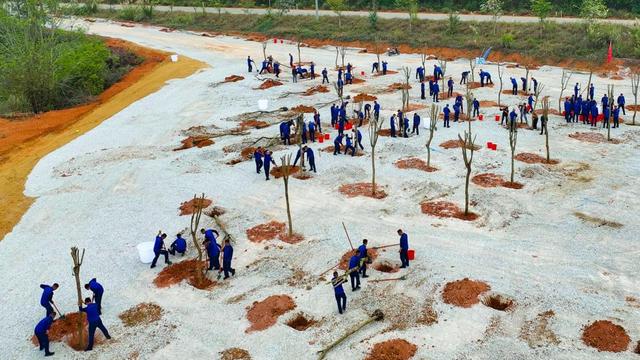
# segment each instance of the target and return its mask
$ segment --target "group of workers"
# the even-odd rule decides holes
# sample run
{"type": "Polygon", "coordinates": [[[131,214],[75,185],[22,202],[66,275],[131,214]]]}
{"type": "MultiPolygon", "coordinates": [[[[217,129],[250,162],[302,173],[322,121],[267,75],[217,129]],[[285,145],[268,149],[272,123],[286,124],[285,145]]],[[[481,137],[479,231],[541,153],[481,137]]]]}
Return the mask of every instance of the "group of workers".
{"type": "Polygon", "coordinates": [[[563,106],[563,115],[567,123],[574,122],[576,123],[580,121],[584,124],[589,124],[593,127],[597,127],[597,122],[600,116],[603,122],[603,128],[611,126],[610,119],[613,119],[613,128],[619,128],[620,111],[625,116],[625,98],[622,93],[617,97],[615,105],[613,99],[609,99],[607,93],[601,98],[600,107],[595,99],[591,95],[586,99],[583,100],[582,95],[574,95],[570,97],[566,97],[563,106]]]}
{"type": "MultiPolygon", "coordinates": [[[[353,250],[353,253],[349,260],[347,269],[344,274],[339,275],[337,271],[333,271],[333,276],[331,282],[333,286],[339,314],[343,314],[346,310],[347,296],[342,285],[350,280],[352,293],[361,289],[360,275],[363,278],[368,278],[367,272],[367,265],[372,263],[367,249],[368,243],[368,239],[363,239],[362,243],[357,249],[353,250]]],[[[401,264],[400,268],[405,268],[409,267],[409,253],[408,235],[398,228],[397,233],[400,237],[399,242],[400,247],[399,252],[401,264]]]]}
{"type": "MultiPolygon", "coordinates": [[[[101,318],[102,312],[102,301],[104,293],[104,287],[94,278],[84,285],[85,289],[91,291],[93,297],[86,297],[83,304],[78,304],[78,310],[86,314],[88,325],[88,344],[84,351],[91,351],[93,348],[96,329],[100,329],[107,339],[111,339],[110,334],[102,322],[101,318]]],[[[53,299],[54,292],[59,289],[59,284],[55,283],[51,285],[43,284],[39,285],[42,290],[40,301],[40,305],[45,308],[46,314],[44,318],[38,322],[34,330],[35,337],[37,338],[40,351],[44,351],[44,357],[54,356],[54,352],[50,351],[49,331],[55,321],[66,318],[62,313],[58,319],[55,319],[59,312],[53,299]]]]}

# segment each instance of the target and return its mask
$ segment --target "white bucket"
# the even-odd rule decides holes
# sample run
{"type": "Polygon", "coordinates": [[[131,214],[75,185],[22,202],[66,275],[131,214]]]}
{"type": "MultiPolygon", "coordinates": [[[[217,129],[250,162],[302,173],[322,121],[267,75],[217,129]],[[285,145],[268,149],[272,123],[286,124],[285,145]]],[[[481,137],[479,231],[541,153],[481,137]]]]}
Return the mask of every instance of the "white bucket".
{"type": "Polygon", "coordinates": [[[155,255],[154,250],[153,252],[154,242],[152,241],[150,242],[144,242],[137,245],[137,247],[139,258],[141,262],[146,264],[152,262],[155,255]]]}
{"type": "Polygon", "coordinates": [[[172,62],[177,62],[178,60],[178,55],[176,54],[172,54],[170,57],[172,62]]]}

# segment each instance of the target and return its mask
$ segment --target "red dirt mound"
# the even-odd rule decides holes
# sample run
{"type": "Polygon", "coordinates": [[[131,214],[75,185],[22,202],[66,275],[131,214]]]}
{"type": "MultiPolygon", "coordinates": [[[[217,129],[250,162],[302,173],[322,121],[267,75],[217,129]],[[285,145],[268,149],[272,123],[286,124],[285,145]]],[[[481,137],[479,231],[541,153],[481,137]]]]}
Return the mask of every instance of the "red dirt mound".
{"type": "Polygon", "coordinates": [[[278,239],[284,242],[291,244],[295,244],[300,242],[304,239],[303,235],[294,232],[290,237],[288,233],[289,232],[282,232],[278,237],[278,239]]]}
{"type": "Polygon", "coordinates": [[[576,132],[568,135],[569,137],[583,142],[592,143],[610,143],[617,144],[621,142],[615,138],[610,141],[607,140],[606,136],[600,133],[592,132],[576,132]]]}
{"type": "MultiPolygon", "coordinates": [[[[333,154],[334,152],[334,145],[333,145],[320,149],[320,151],[333,154]]],[[[355,157],[356,156],[357,157],[364,156],[364,151],[363,153],[360,149],[356,149],[355,157]]],[[[341,145],[340,148],[340,153],[343,154],[346,147],[344,146],[346,145],[341,145]]],[[[350,151],[347,155],[351,155],[350,151]]]]}
{"type": "Polygon", "coordinates": [[[505,181],[503,177],[499,175],[491,173],[482,173],[484,174],[479,174],[473,177],[472,177],[471,181],[475,184],[482,187],[489,188],[501,186],[505,181]]]}
{"type": "Polygon", "coordinates": [[[388,196],[386,193],[381,187],[376,185],[376,188],[374,192],[372,192],[372,183],[354,183],[352,184],[345,184],[340,186],[339,192],[346,196],[350,198],[358,196],[364,196],[373,198],[378,199],[382,199],[388,196]]]}
{"type": "MultiPolygon", "coordinates": [[[[271,126],[267,122],[255,120],[245,120],[240,123],[240,128],[253,128],[258,129],[265,128],[271,126]]],[[[255,152],[255,147],[254,150],[255,152]]]]}
{"type": "Polygon", "coordinates": [[[369,355],[364,360],[408,360],[412,358],[417,350],[417,346],[403,339],[391,339],[374,345],[369,355]]]}
{"type": "Polygon", "coordinates": [[[287,321],[286,325],[299,331],[304,331],[318,322],[314,319],[312,318],[308,318],[302,313],[298,313],[295,317],[287,321]]]}
{"type": "Polygon", "coordinates": [[[382,129],[378,131],[378,135],[381,136],[385,137],[389,137],[391,136],[391,132],[390,129],[382,129]]]}
{"type": "Polygon", "coordinates": [[[502,185],[504,187],[512,189],[522,189],[524,186],[524,184],[516,182],[505,181],[502,185]]]}
{"type": "Polygon", "coordinates": [[[455,98],[458,96],[462,96],[464,95],[458,92],[452,92],[452,95],[450,96],[449,97],[448,92],[444,92],[440,94],[440,100],[444,100],[452,98],[456,99],[455,98]]]}
{"type": "Polygon", "coordinates": [[[439,170],[434,167],[429,167],[425,161],[421,159],[412,157],[413,158],[399,159],[393,164],[397,167],[401,169],[414,169],[421,170],[427,172],[433,172],[439,170]]]}
{"type": "Polygon", "coordinates": [[[384,261],[383,262],[375,263],[373,266],[374,269],[381,272],[390,273],[394,273],[399,271],[399,267],[396,266],[388,262],[384,261]]]}
{"type": "Polygon", "coordinates": [[[204,200],[197,198],[182,203],[179,208],[180,212],[180,216],[189,215],[193,214],[196,210],[196,208],[203,208],[203,209],[208,207],[212,204],[212,200],[204,198],[204,200]]]}
{"type": "MultiPolygon", "coordinates": [[[[359,84],[367,82],[365,80],[360,78],[354,78],[356,77],[352,78],[352,84],[359,84]]],[[[345,85],[347,85],[346,82],[345,85]]]]}
{"type": "Polygon", "coordinates": [[[467,278],[447,283],[443,291],[442,296],[445,303],[461,307],[468,308],[480,302],[479,295],[490,290],[490,286],[484,282],[480,281],[471,280],[467,278]]]}
{"type": "MultiPolygon", "coordinates": [[[[507,95],[513,95],[511,89],[507,89],[509,90],[504,90],[503,89],[502,94],[507,95]]],[[[518,95],[522,96],[526,96],[529,94],[524,91],[520,90],[518,91],[518,95]]],[[[552,110],[551,108],[550,110],[552,110]]]]}
{"type": "Polygon", "coordinates": [[[250,360],[252,359],[248,351],[244,349],[238,348],[230,348],[223,351],[219,352],[220,356],[220,360],[250,360]]]}
{"type": "MultiPolygon", "coordinates": [[[[347,270],[350,258],[354,255],[354,250],[349,250],[342,256],[339,263],[338,268],[342,270],[347,270]]],[[[379,254],[378,255],[378,250],[370,248],[367,251],[369,257],[372,262],[376,260],[379,254]]]]}
{"type": "Polygon", "coordinates": [[[479,103],[481,108],[490,107],[499,107],[498,103],[494,101],[480,101],[479,103]]]}
{"type": "Polygon", "coordinates": [[[625,105],[625,109],[629,111],[640,111],[640,105],[625,105]]]}
{"type": "Polygon", "coordinates": [[[164,267],[156,277],[153,282],[158,288],[162,288],[169,287],[173,285],[181,283],[183,280],[187,280],[190,285],[201,290],[206,290],[214,287],[216,283],[205,277],[203,277],[202,281],[198,282],[196,277],[197,265],[204,269],[205,267],[204,263],[199,263],[197,259],[183,261],[164,267]]]}
{"type": "Polygon", "coordinates": [[[279,316],[283,315],[287,312],[296,308],[296,305],[293,299],[287,295],[273,295],[259,302],[254,302],[250,309],[247,312],[247,319],[250,321],[251,325],[245,332],[247,333],[255,331],[260,331],[268,328],[275,324],[279,316]]]}
{"type": "Polygon", "coordinates": [[[158,321],[162,318],[163,310],[158,304],[152,303],[141,303],[123,312],[118,315],[125,327],[129,327],[143,325],[147,325],[158,321]]]}
{"type": "Polygon", "coordinates": [[[583,329],[582,339],[585,344],[591,347],[598,349],[599,351],[618,352],[626,351],[630,342],[630,338],[624,328],[607,320],[598,320],[583,329]]]}
{"type": "Polygon", "coordinates": [[[457,205],[451,202],[445,201],[433,201],[431,202],[423,202],[420,204],[422,213],[429,215],[438,217],[443,218],[455,218],[468,221],[472,221],[477,219],[478,215],[474,213],[470,212],[466,215],[464,213],[457,205]]]}
{"type": "Polygon", "coordinates": [[[515,156],[516,160],[527,163],[532,164],[538,163],[543,164],[547,164],[554,165],[559,163],[559,161],[557,160],[552,159],[548,161],[543,157],[536,154],[530,153],[520,153],[515,156]]]}
{"type": "MultiPolygon", "coordinates": [[[[54,321],[48,333],[49,339],[52,342],[64,342],[76,351],[83,351],[88,343],[88,322],[85,313],[77,312],[65,314],[65,319],[58,319],[54,321]],[[83,322],[84,326],[82,334],[83,338],[81,342],[77,334],[77,328],[78,322],[83,322]]],[[[102,344],[105,340],[101,331],[97,331],[94,344],[102,344]]],[[[38,346],[38,341],[34,334],[31,339],[31,340],[34,345],[38,346]]]]}
{"type": "Polygon", "coordinates": [[[419,110],[427,108],[426,107],[426,105],[420,104],[410,103],[404,110],[405,113],[407,113],[419,110]]]}
{"type": "Polygon", "coordinates": [[[375,73],[374,76],[380,76],[389,75],[398,74],[398,71],[391,70],[387,70],[385,75],[384,73],[383,75],[382,71],[375,73]]]}
{"type": "Polygon", "coordinates": [[[161,28],[159,31],[167,33],[170,33],[175,31],[175,29],[171,28],[161,28]]]}
{"type": "Polygon", "coordinates": [[[387,87],[386,92],[393,92],[398,91],[404,89],[410,89],[412,88],[411,85],[408,85],[404,83],[395,83],[391,84],[387,87]]]}
{"type": "MultiPolygon", "coordinates": [[[[271,169],[270,174],[272,176],[275,178],[280,178],[284,176],[283,171],[283,167],[281,166],[276,166],[271,169]]],[[[290,174],[291,175],[300,171],[300,167],[298,166],[291,166],[290,164],[289,168],[290,174]]]]}
{"type": "MultiPolygon", "coordinates": [[[[549,110],[549,114],[552,115],[556,115],[560,116],[561,114],[557,109],[551,108],[549,110]]],[[[536,111],[535,109],[535,114],[540,115],[544,114],[543,113],[543,109],[537,109],[536,111]]]]}
{"type": "Polygon", "coordinates": [[[275,80],[270,79],[267,79],[257,88],[261,90],[272,88],[271,87],[279,86],[283,85],[283,83],[275,80]]]}
{"type": "Polygon", "coordinates": [[[327,93],[330,91],[329,90],[326,86],[322,85],[318,85],[307,89],[302,95],[305,96],[310,96],[319,93],[327,93]]]}
{"type": "Polygon", "coordinates": [[[244,80],[244,77],[242,76],[235,75],[231,75],[226,77],[225,76],[224,82],[226,83],[231,82],[235,82],[239,81],[244,80]]]}
{"type": "MultiPolygon", "coordinates": [[[[442,143],[438,146],[445,148],[446,149],[461,148],[463,144],[463,142],[458,139],[453,139],[455,140],[449,140],[442,143]]],[[[475,150],[480,150],[480,146],[476,145],[475,144],[474,149],[475,150]]]]}
{"type": "Polygon", "coordinates": [[[286,227],[285,223],[274,221],[272,221],[267,223],[258,225],[246,230],[246,234],[248,239],[253,242],[260,242],[275,239],[277,236],[285,231],[286,227]]]}
{"type": "MultiPolygon", "coordinates": [[[[480,83],[481,82],[469,82],[469,88],[472,89],[480,88],[482,87],[480,83]]],[[[484,87],[490,87],[490,88],[494,87],[494,84],[488,83],[490,84],[485,84],[484,87]]]]}
{"type": "Polygon", "coordinates": [[[290,111],[297,113],[315,113],[316,109],[314,107],[302,105],[298,105],[298,106],[291,108],[290,111]]]}
{"type": "Polygon", "coordinates": [[[181,139],[182,146],[173,149],[173,151],[178,151],[188,149],[195,147],[202,148],[214,144],[213,140],[206,136],[190,136],[182,140],[181,139]]]}
{"type": "Polygon", "coordinates": [[[610,79],[615,80],[623,80],[626,79],[622,76],[615,74],[610,76],[610,79]]]}
{"type": "Polygon", "coordinates": [[[377,100],[377,97],[375,96],[364,93],[359,93],[359,94],[353,97],[353,102],[356,103],[365,102],[369,102],[377,100]]]}
{"type": "Polygon", "coordinates": [[[299,172],[292,175],[292,177],[300,180],[307,180],[313,178],[313,176],[308,172],[299,172]]]}

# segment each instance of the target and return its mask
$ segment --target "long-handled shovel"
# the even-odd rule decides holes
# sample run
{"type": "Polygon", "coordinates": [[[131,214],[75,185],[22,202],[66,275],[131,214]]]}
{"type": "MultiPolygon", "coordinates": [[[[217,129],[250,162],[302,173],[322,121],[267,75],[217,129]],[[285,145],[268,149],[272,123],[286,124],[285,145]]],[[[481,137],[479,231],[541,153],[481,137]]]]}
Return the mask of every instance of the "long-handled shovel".
{"type": "Polygon", "coordinates": [[[61,312],[60,311],[57,307],[55,303],[53,303],[52,302],[53,306],[59,315],[60,320],[61,319],[65,319],[65,314],[64,314],[61,312]]]}
{"type": "Polygon", "coordinates": [[[370,317],[370,318],[354,328],[350,330],[337,340],[328,346],[324,349],[318,352],[319,356],[318,360],[324,359],[328,352],[347,338],[369,324],[375,321],[380,321],[384,319],[384,313],[380,309],[376,309],[370,317]]]}

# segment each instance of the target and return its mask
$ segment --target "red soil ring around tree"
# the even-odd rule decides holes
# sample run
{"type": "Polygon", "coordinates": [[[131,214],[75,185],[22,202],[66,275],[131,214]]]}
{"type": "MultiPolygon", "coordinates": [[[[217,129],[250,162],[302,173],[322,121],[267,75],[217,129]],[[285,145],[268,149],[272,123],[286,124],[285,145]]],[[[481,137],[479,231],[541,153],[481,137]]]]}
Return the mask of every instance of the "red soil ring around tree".
{"type": "Polygon", "coordinates": [[[244,78],[243,76],[235,75],[231,75],[226,77],[225,76],[224,82],[227,83],[231,82],[235,82],[239,81],[244,80],[244,78]]]}
{"type": "Polygon", "coordinates": [[[410,103],[404,110],[405,113],[407,113],[419,110],[425,109],[427,106],[423,104],[410,103]]]}
{"type": "MultiPolygon", "coordinates": [[[[454,140],[449,140],[442,143],[439,146],[445,149],[449,149],[460,148],[463,146],[463,142],[458,139],[452,139],[454,140]]],[[[479,145],[475,145],[474,148],[475,151],[480,150],[481,147],[479,145]]]]}
{"type": "Polygon", "coordinates": [[[376,185],[375,192],[372,192],[372,183],[362,183],[344,184],[339,187],[339,192],[348,197],[351,198],[359,196],[363,196],[372,198],[377,199],[382,199],[387,197],[387,194],[380,186],[376,185]]]}
{"type": "Polygon", "coordinates": [[[247,333],[264,330],[270,327],[276,323],[278,318],[289,311],[295,309],[296,305],[293,299],[287,295],[272,295],[259,302],[254,302],[252,306],[247,311],[247,318],[252,325],[244,331],[247,333]]]}
{"type": "Polygon", "coordinates": [[[626,79],[622,76],[615,74],[608,77],[612,80],[623,80],[626,79]]]}
{"type": "Polygon", "coordinates": [[[260,242],[275,239],[279,235],[284,232],[286,228],[286,224],[281,222],[273,221],[263,224],[257,225],[251,228],[246,230],[246,234],[248,239],[253,242],[260,242]]]}
{"type": "Polygon", "coordinates": [[[209,146],[215,142],[206,136],[190,136],[180,141],[182,144],[179,148],[174,148],[173,151],[177,151],[189,149],[194,147],[201,148],[209,146]]]}
{"type": "MultiPolygon", "coordinates": [[[[364,79],[358,78],[353,77],[352,80],[352,84],[361,84],[367,82],[364,79]]],[[[347,84],[346,83],[345,81],[345,84],[346,85],[349,85],[347,84]]]]}
{"type": "Polygon", "coordinates": [[[458,96],[462,96],[464,95],[458,92],[452,92],[452,95],[450,96],[449,97],[448,92],[441,92],[440,95],[439,99],[441,100],[454,99],[458,96]]]}
{"type": "MultiPolygon", "coordinates": [[[[84,351],[86,346],[88,343],[88,321],[84,312],[65,313],[65,319],[59,318],[54,322],[49,330],[48,335],[50,342],[63,342],[72,348],[77,351],[84,351]],[[77,331],[79,322],[83,322],[82,342],[78,336],[77,331]]],[[[104,343],[105,339],[101,331],[96,331],[94,345],[104,343]]],[[[31,340],[34,345],[38,346],[38,341],[35,335],[32,335],[31,340]]]]}
{"type": "Polygon", "coordinates": [[[365,359],[366,360],[409,360],[414,356],[417,350],[417,346],[403,339],[393,339],[375,344],[365,359]]]}
{"type": "Polygon", "coordinates": [[[265,128],[270,126],[271,125],[266,122],[257,120],[245,120],[240,123],[240,128],[251,128],[260,129],[265,128]]]}
{"type": "Polygon", "coordinates": [[[505,181],[505,179],[500,175],[495,174],[491,173],[483,173],[473,176],[471,179],[472,182],[477,185],[482,187],[489,188],[497,187],[502,186],[505,181]]]}
{"type": "MultiPolygon", "coordinates": [[[[482,88],[480,82],[468,82],[470,90],[471,89],[482,88]]],[[[493,88],[494,86],[494,84],[490,83],[489,84],[485,84],[484,87],[488,87],[493,88]]],[[[465,85],[460,85],[463,86],[465,85]]]]}
{"type": "Polygon", "coordinates": [[[570,138],[589,143],[607,143],[618,144],[621,142],[616,139],[612,139],[611,141],[607,140],[606,136],[603,134],[595,132],[576,132],[568,135],[570,138]]]}
{"type": "Polygon", "coordinates": [[[374,74],[374,76],[384,76],[389,75],[398,74],[398,71],[391,70],[387,70],[385,75],[382,71],[380,71],[374,74]]]}
{"type": "Polygon", "coordinates": [[[386,261],[381,261],[383,262],[378,262],[373,264],[373,268],[378,271],[388,273],[394,273],[399,271],[399,267],[390,263],[386,261]]]}
{"type": "MultiPolygon", "coordinates": [[[[284,176],[283,171],[283,167],[281,166],[276,166],[271,169],[270,174],[272,176],[277,179],[278,178],[280,178],[284,176]]],[[[295,166],[289,165],[289,169],[290,175],[292,175],[297,172],[301,170],[299,166],[295,166]]]]}
{"type": "MultiPolygon", "coordinates": [[[[468,114],[464,113],[461,113],[459,116],[459,121],[461,122],[469,120],[469,118],[468,114]]],[[[441,113],[438,115],[438,119],[442,120],[444,119],[444,115],[445,114],[441,113]]],[[[453,122],[454,122],[454,117],[452,114],[450,117],[450,121],[453,122]]],[[[475,117],[471,119],[471,121],[475,121],[476,119],[475,117]]]]}
{"type": "MultiPolygon", "coordinates": [[[[166,288],[180,283],[185,280],[192,286],[201,290],[207,290],[212,288],[216,283],[204,276],[201,281],[197,280],[198,265],[201,269],[205,268],[204,262],[200,262],[196,259],[192,259],[190,260],[186,260],[166,266],[161,270],[153,281],[157,288],[166,288]]],[[[159,261],[159,266],[162,266],[162,261],[159,261]]]]}
{"type": "Polygon", "coordinates": [[[531,153],[528,153],[524,152],[526,153],[521,153],[517,154],[514,158],[516,160],[530,164],[537,164],[535,163],[554,165],[559,163],[559,161],[557,160],[552,159],[549,161],[545,158],[539,155],[531,153]]]}
{"type": "Polygon", "coordinates": [[[268,79],[264,81],[256,90],[263,90],[271,88],[276,86],[280,86],[284,84],[282,82],[270,79],[268,79]]]}
{"type": "Polygon", "coordinates": [[[377,97],[375,96],[364,93],[359,93],[358,95],[354,96],[352,100],[353,100],[354,103],[367,102],[371,102],[377,100],[377,97]]]}
{"type": "Polygon", "coordinates": [[[640,105],[625,105],[625,109],[629,111],[640,111],[640,105]]]}
{"type": "Polygon", "coordinates": [[[432,201],[428,202],[423,202],[420,204],[422,213],[429,215],[438,217],[443,218],[456,218],[462,220],[469,221],[473,221],[477,219],[478,215],[474,213],[470,212],[466,215],[464,213],[457,205],[451,202],[445,201],[432,201]]]}
{"type": "Polygon", "coordinates": [[[286,325],[298,331],[304,331],[316,324],[318,321],[310,317],[308,319],[304,313],[298,313],[296,316],[286,322],[286,325]]]}
{"type": "Polygon", "coordinates": [[[401,169],[414,169],[423,171],[428,172],[433,172],[438,170],[436,167],[427,166],[427,162],[419,158],[411,157],[412,158],[400,159],[393,163],[397,167],[401,169]]]}
{"type": "Polygon", "coordinates": [[[308,180],[313,178],[313,176],[309,173],[311,172],[299,172],[294,174],[293,173],[292,177],[299,180],[308,180]]]}
{"type": "MultiPolygon", "coordinates": [[[[389,129],[381,129],[378,131],[378,135],[381,136],[386,137],[390,137],[391,135],[391,130],[389,129]]],[[[396,131],[396,134],[398,134],[398,131],[396,131]]]]}
{"type": "MultiPolygon", "coordinates": [[[[334,145],[330,145],[319,150],[326,153],[334,154],[334,145]]],[[[356,149],[355,157],[359,157],[364,156],[364,152],[360,149],[356,149]]],[[[340,149],[340,154],[344,155],[344,151],[346,147],[344,144],[341,144],[340,149]]],[[[351,152],[349,152],[345,155],[351,156],[351,152]]]]}
{"type": "Polygon", "coordinates": [[[486,283],[481,281],[471,280],[468,277],[463,279],[447,283],[444,288],[442,294],[443,300],[445,303],[460,307],[468,308],[480,302],[479,296],[484,293],[490,290],[490,286],[486,283]]]}
{"type": "Polygon", "coordinates": [[[583,329],[582,339],[585,344],[591,347],[598,349],[598,351],[617,352],[621,352],[626,351],[631,340],[626,331],[622,326],[613,323],[607,320],[598,320],[583,329]]]}
{"type": "MultiPolygon", "coordinates": [[[[561,114],[558,110],[554,108],[550,108],[549,110],[549,114],[551,115],[555,115],[560,116],[561,114]]],[[[535,109],[535,114],[539,115],[543,115],[543,109],[537,109],[536,111],[535,109]]]]}
{"type": "MultiPolygon", "coordinates": [[[[502,94],[507,95],[513,95],[511,89],[507,89],[509,90],[504,90],[503,89],[502,94]]],[[[518,95],[521,96],[527,96],[530,94],[526,92],[521,90],[518,90],[518,95]]]]}
{"type": "Polygon", "coordinates": [[[517,189],[515,190],[522,189],[524,186],[524,184],[518,182],[514,182],[506,181],[502,184],[502,187],[513,189],[517,189]]]}
{"type": "Polygon", "coordinates": [[[286,231],[279,234],[278,239],[286,243],[291,244],[295,244],[300,242],[304,240],[304,239],[303,235],[294,232],[290,237],[288,233],[286,231]]]}
{"type": "MultiPolygon", "coordinates": [[[[343,254],[339,262],[338,268],[341,270],[348,270],[348,266],[350,258],[354,255],[354,250],[350,250],[343,254]]],[[[369,258],[373,263],[378,257],[378,250],[372,248],[368,248],[367,253],[369,258]]]]}
{"type": "Polygon", "coordinates": [[[499,107],[498,103],[494,101],[479,101],[480,105],[480,108],[491,107],[499,107]]]}
{"type": "Polygon", "coordinates": [[[198,207],[204,209],[208,207],[212,204],[212,200],[206,198],[204,199],[197,198],[181,203],[179,208],[180,212],[180,216],[190,215],[194,213],[198,207]]]}
{"type": "Polygon", "coordinates": [[[329,90],[326,86],[322,85],[318,85],[309,88],[301,95],[305,96],[309,96],[314,95],[318,93],[327,93],[330,91],[329,90]]]}
{"type": "Polygon", "coordinates": [[[388,92],[393,92],[398,91],[404,89],[410,89],[412,88],[411,85],[408,85],[404,83],[395,83],[388,85],[385,91],[388,92]]]}
{"type": "Polygon", "coordinates": [[[315,113],[316,109],[314,107],[310,106],[302,105],[298,105],[298,106],[291,108],[290,111],[297,113],[315,113]]]}

